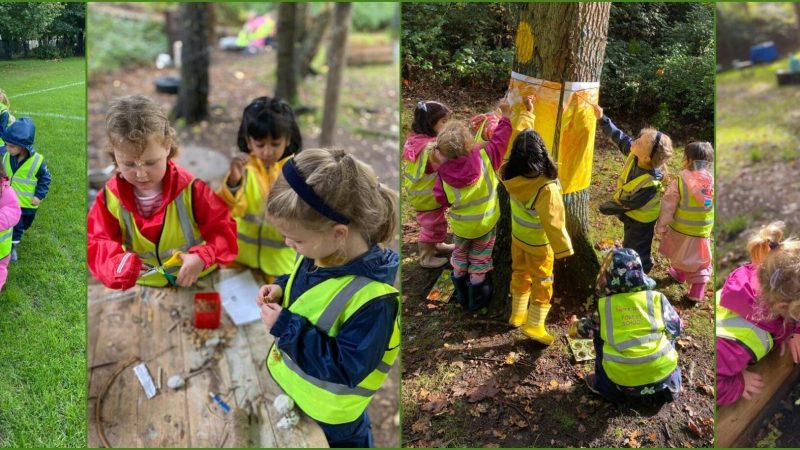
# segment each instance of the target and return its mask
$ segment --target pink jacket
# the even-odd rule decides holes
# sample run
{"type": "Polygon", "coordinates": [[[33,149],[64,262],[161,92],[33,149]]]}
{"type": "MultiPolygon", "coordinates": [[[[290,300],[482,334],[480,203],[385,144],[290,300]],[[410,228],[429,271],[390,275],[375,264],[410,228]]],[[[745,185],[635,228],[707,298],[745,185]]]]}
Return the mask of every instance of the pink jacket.
{"type": "Polygon", "coordinates": [[[16,193],[10,186],[8,178],[4,178],[2,181],[3,190],[0,199],[0,230],[5,230],[13,227],[20,221],[21,211],[16,193]]]}
{"type": "MultiPolygon", "coordinates": [[[[480,146],[476,145],[469,154],[452,160],[448,160],[442,163],[438,170],[439,176],[436,181],[433,192],[437,202],[447,207],[451,206],[447,198],[442,185],[442,181],[455,188],[461,188],[472,185],[480,178],[481,170],[480,146]]],[[[508,117],[503,117],[497,127],[490,141],[485,144],[485,150],[491,161],[494,171],[498,170],[502,163],[507,149],[512,130],[508,117]]]]}
{"type": "MultiPolygon", "coordinates": [[[[774,341],[774,348],[780,347],[783,341],[794,333],[800,333],[800,325],[795,321],[785,320],[781,317],[769,318],[767,313],[758,299],[760,289],[757,277],[757,268],[752,264],[746,264],[733,271],[727,279],[722,289],[721,298],[721,305],[733,311],[762,329],[772,334],[774,341]]],[[[744,383],[742,373],[752,361],[752,357],[749,351],[739,343],[727,339],[716,337],[717,373],[717,405],[733,403],[741,397],[744,387],[744,383]]]]}
{"type": "MultiPolygon", "coordinates": [[[[435,136],[430,136],[411,132],[404,143],[402,156],[403,160],[414,162],[422,152],[427,144],[436,140],[435,136]]],[[[430,162],[426,168],[426,174],[431,172],[427,170],[430,167],[430,162]]]]}

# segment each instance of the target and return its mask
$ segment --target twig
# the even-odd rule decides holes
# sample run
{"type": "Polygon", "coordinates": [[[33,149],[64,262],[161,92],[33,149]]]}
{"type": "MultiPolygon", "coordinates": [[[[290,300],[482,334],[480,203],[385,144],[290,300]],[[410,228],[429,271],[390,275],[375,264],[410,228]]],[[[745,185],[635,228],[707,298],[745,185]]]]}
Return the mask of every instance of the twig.
{"type": "Polygon", "coordinates": [[[100,439],[106,448],[112,448],[105,435],[101,418],[102,408],[102,403],[105,396],[113,383],[119,375],[129,367],[139,361],[139,356],[133,356],[125,363],[118,368],[112,375],[107,382],[97,399],[95,409],[96,412],[95,417],[97,431],[100,439]]]}
{"type": "Polygon", "coordinates": [[[117,361],[112,361],[110,362],[102,363],[90,366],[90,368],[88,369],[92,370],[103,367],[111,365],[116,364],[119,362],[117,361]]]}
{"type": "Polygon", "coordinates": [[[173,324],[172,324],[168,330],[168,333],[171,332],[178,326],[181,321],[181,319],[176,319],[178,320],[175,320],[173,324]]]}
{"type": "Polygon", "coordinates": [[[664,427],[666,434],[668,440],[671,440],[671,435],[669,431],[669,428],[667,423],[664,423],[664,427]]]}
{"type": "MultiPolygon", "coordinates": [[[[525,419],[531,432],[535,431],[534,430],[533,426],[530,421],[527,415],[522,412],[517,406],[504,400],[501,400],[500,402],[511,408],[515,411],[524,419],[525,419]]],[[[535,442],[534,445],[535,447],[535,442]]]]}
{"type": "Polygon", "coordinates": [[[166,353],[170,351],[176,347],[177,346],[173,345],[161,351],[160,352],[144,361],[145,362],[150,362],[166,353]]]}

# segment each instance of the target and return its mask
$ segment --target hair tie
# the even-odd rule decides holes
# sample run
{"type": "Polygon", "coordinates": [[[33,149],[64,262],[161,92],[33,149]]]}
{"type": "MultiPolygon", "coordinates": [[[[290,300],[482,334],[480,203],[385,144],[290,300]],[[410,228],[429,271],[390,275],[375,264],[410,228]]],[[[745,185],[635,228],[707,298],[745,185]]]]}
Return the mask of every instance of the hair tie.
{"type": "Polygon", "coordinates": [[[419,101],[416,106],[417,108],[426,112],[427,112],[427,106],[425,101],[419,101]]]}
{"type": "Polygon", "coordinates": [[[306,182],[295,166],[293,159],[289,159],[284,165],[282,169],[282,173],[287,182],[290,186],[298,195],[303,200],[313,209],[322,215],[338,223],[345,224],[349,224],[350,220],[340,213],[326,204],[322,198],[320,198],[306,182]]]}
{"type": "Polygon", "coordinates": [[[659,131],[657,131],[653,146],[651,152],[650,157],[652,158],[656,151],[660,143],[661,138],[663,134],[659,131]]]}
{"type": "Polygon", "coordinates": [[[776,269],[772,274],[770,278],[770,288],[774,290],[775,289],[776,289],[778,279],[780,275],[781,270],[780,269],[776,269]]]}
{"type": "Polygon", "coordinates": [[[770,240],[768,245],[769,245],[770,250],[774,250],[780,246],[780,243],[775,241],[770,240]]]}

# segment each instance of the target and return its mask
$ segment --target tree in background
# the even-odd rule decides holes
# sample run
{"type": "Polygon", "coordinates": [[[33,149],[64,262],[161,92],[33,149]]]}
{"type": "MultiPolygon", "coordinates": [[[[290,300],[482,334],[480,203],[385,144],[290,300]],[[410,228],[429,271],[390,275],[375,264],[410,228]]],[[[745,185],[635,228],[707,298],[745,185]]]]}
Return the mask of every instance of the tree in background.
{"type": "Polygon", "coordinates": [[[282,2],[278,8],[277,33],[277,64],[276,71],[277,79],[274,96],[283,99],[293,106],[297,106],[297,78],[295,58],[296,54],[295,49],[295,29],[297,21],[297,4],[282,2]]]}
{"type": "Polygon", "coordinates": [[[198,122],[206,118],[208,113],[209,75],[210,54],[207,41],[209,22],[209,5],[204,3],[181,3],[180,8],[180,17],[182,42],[181,61],[181,83],[176,104],[172,114],[177,118],[182,118],[189,124],[198,122]]]}
{"type": "Polygon", "coordinates": [[[352,3],[336,3],[334,7],[331,37],[327,55],[328,72],[324,100],[324,108],[320,138],[320,146],[331,146],[334,141],[334,134],[344,67],[346,63],[346,45],[351,15],[352,3]]]}
{"type": "MultiPolygon", "coordinates": [[[[26,40],[38,40],[64,9],[64,3],[0,3],[0,37],[2,37],[3,54],[5,59],[11,59],[14,52],[21,50],[27,57],[29,49],[26,40]]],[[[81,4],[84,8],[86,4],[81,4]]]]}

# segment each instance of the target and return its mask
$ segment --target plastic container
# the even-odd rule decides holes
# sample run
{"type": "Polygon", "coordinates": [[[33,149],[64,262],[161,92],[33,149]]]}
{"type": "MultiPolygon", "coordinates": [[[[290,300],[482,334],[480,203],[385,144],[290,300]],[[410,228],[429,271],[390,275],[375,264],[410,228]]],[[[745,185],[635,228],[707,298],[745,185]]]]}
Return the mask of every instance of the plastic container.
{"type": "Polygon", "coordinates": [[[768,41],[755,45],[750,48],[750,60],[754,63],[768,63],[774,61],[778,58],[778,50],[776,45],[772,41],[768,41]]]}
{"type": "Polygon", "coordinates": [[[215,329],[219,327],[221,316],[221,302],[219,292],[199,292],[194,295],[194,325],[196,328],[209,329],[215,329]]]}
{"type": "Polygon", "coordinates": [[[789,65],[789,72],[792,73],[800,73],[800,58],[794,55],[791,55],[788,61],[789,65]]]}

